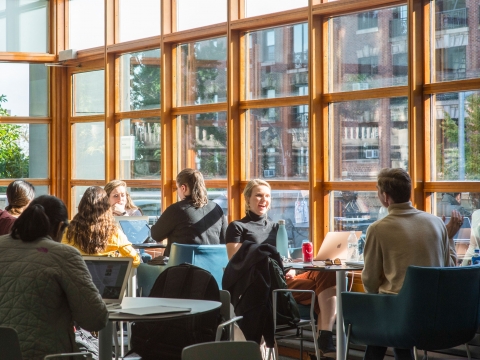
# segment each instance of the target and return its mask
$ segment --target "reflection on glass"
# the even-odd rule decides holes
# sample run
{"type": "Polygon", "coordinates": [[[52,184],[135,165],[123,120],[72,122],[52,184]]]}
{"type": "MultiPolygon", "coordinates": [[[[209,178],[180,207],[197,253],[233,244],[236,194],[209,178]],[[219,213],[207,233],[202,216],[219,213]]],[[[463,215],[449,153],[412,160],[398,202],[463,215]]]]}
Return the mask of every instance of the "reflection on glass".
{"type": "Polygon", "coordinates": [[[433,96],[434,102],[435,115],[433,132],[435,135],[435,140],[432,144],[435,148],[431,150],[436,158],[436,162],[432,162],[432,166],[436,166],[431,173],[436,174],[436,180],[480,180],[480,91],[467,91],[469,92],[444,93],[433,96]]]}
{"type": "Polygon", "coordinates": [[[329,90],[334,92],[363,90],[382,87],[407,85],[408,66],[407,25],[407,6],[389,8],[331,18],[329,30],[332,36],[331,51],[332,55],[329,62],[330,86],[329,90]]]}
{"type": "Polygon", "coordinates": [[[39,116],[48,116],[48,92],[49,94],[48,68],[41,64],[9,63],[0,63],[0,109],[6,110],[6,115],[0,116],[28,116],[32,117],[39,116]]]}
{"type": "Polygon", "coordinates": [[[268,213],[268,217],[273,221],[277,222],[284,218],[289,242],[289,247],[301,247],[302,241],[309,239],[309,190],[272,190],[271,195],[271,208],[268,213]]]}
{"type": "Polygon", "coordinates": [[[160,161],[161,157],[160,140],[161,129],[160,118],[156,117],[150,118],[126,119],[121,121],[120,126],[120,170],[122,179],[160,179],[160,161]]]}
{"type": "Polygon", "coordinates": [[[96,71],[84,72],[73,75],[73,89],[74,93],[73,116],[82,116],[104,114],[104,70],[98,70],[96,71]]]}
{"type": "Polygon", "coordinates": [[[290,0],[264,0],[260,1],[256,0],[245,0],[245,16],[250,17],[273,13],[276,12],[284,11],[308,6],[308,0],[298,0],[294,1],[290,0]]]}
{"type": "Polygon", "coordinates": [[[215,188],[207,188],[207,194],[209,201],[212,201],[218,204],[222,209],[225,216],[228,216],[228,208],[227,193],[227,189],[215,188]]]}
{"type": "Polygon", "coordinates": [[[49,23],[49,0],[34,0],[27,2],[15,0],[4,0],[0,2],[0,52],[26,52],[49,53],[48,31],[49,23]]]}
{"type": "Polygon", "coordinates": [[[177,83],[178,92],[177,105],[180,106],[224,102],[226,101],[226,59],[227,55],[226,40],[225,36],[221,38],[206,40],[185,44],[179,45],[177,56],[178,68],[179,73],[177,83]]]}
{"type": "Polygon", "coordinates": [[[227,1],[223,0],[204,0],[200,1],[196,0],[177,0],[177,31],[185,30],[210,25],[225,22],[227,21],[227,1]]]}
{"type": "Polygon", "coordinates": [[[406,97],[353,101],[330,104],[330,123],[334,136],[330,144],[330,161],[332,165],[331,174],[331,180],[340,181],[340,180],[375,181],[379,170],[385,167],[390,167],[408,169],[408,105],[406,97]]]}
{"type": "Polygon", "coordinates": [[[72,134],[73,134],[74,154],[74,162],[71,166],[73,174],[72,178],[79,179],[105,179],[105,126],[104,122],[94,122],[92,123],[80,123],[74,124],[72,134]]]}
{"type": "Polygon", "coordinates": [[[119,0],[119,41],[121,42],[143,38],[160,35],[160,19],[161,15],[160,4],[161,2],[157,0],[142,0],[140,5],[138,0],[119,0]]]}
{"type": "MultiPolygon", "coordinates": [[[[434,197],[436,205],[432,210],[438,216],[443,216],[450,217],[453,210],[456,210],[460,212],[460,214],[471,219],[471,215],[475,210],[480,209],[480,192],[462,192],[458,191],[454,192],[434,193],[434,197]]],[[[466,227],[466,223],[462,226],[466,227]]]]}
{"type": "Polygon", "coordinates": [[[246,82],[245,95],[246,99],[271,98],[289,96],[308,95],[308,23],[292,25],[250,32],[245,36],[246,46],[246,63],[245,70],[246,82]]]}
{"type": "Polygon", "coordinates": [[[120,57],[120,74],[118,78],[118,86],[120,94],[119,105],[120,103],[120,111],[140,110],[156,108],[160,108],[160,49],[154,49],[140,52],[125,54],[120,57]]]}
{"type": "Polygon", "coordinates": [[[452,80],[476,78],[480,76],[480,64],[476,60],[478,57],[478,48],[480,44],[480,37],[478,37],[478,32],[479,20],[478,16],[479,6],[478,1],[474,0],[460,0],[456,1],[448,0],[435,0],[432,14],[435,25],[435,50],[434,57],[436,81],[448,81],[452,80]]]}
{"type": "MultiPolygon", "coordinates": [[[[156,217],[157,219],[161,214],[161,190],[154,188],[128,188],[127,190],[130,194],[132,200],[135,206],[136,206],[140,209],[144,216],[156,217]]],[[[128,186],[128,180],[127,183],[128,186]]]]}
{"type": "Polygon", "coordinates": [[[330,231],[361,231],[365,236],[368,226],[383,216],[383,210],[385,210],[379,200],[376,192],[372,191],[334,191],[330,193],[330,202],[333,202],[333,230],[330,231]]]}
{"type": "Polygon", "coordinates": [[[226,178],[227,170],[227,137],[226,112],[219,112],[217,113],[206,113],[187,115],[182,115],[178,125],[177,135],[179,140],[179,150],[178,154],[179,164],[179,169],[188,168],[200,170],[205,178],[226,178]]]}
{"type": "MultiPolygon", "coordinates": [[[[48,178],[48,161],[49,157],[48,146],[48,124],[0,124],[0,178],[48,178]]],[[[2,112],[0,104],[0,116],[2,112]]]]}
{"type": "Polygon", "coordinates": [[[308,105],[259,109],[253,109],[248,112],[249,126],[247,130],[247,138],[251,147],[247,150],[250,157],[247,161],[247,167],[250,171],[250,178],[272,178],[280,180],[307,180],[309,171],[308,163],[309,157],[308,105]]]}
{"type": "Polygon", "coordinates": [[[104,0],[69,0],[68,5],[69,20],[68,24],[69,44],[69,48],[78,50],[96,47],[104,45],[104,0]]]}

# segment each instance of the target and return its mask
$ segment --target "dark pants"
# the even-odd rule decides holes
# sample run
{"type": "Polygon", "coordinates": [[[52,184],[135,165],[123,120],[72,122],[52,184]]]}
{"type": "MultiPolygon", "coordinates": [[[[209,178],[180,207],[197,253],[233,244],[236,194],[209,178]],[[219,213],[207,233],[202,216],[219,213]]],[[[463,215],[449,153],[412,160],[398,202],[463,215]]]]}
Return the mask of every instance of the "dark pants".
{"type": "MultiPolygon", "coordinates": [[[[369,345],[366,349],[364,357],[364,360],[380,360],[384,359],[385,354],[388,347],[374,346],[369,345]]],[[[395,360],[413,360],[414,358],[413,353],[413,349],[404,349],[394,348],[394,354],[395,360]]]]}

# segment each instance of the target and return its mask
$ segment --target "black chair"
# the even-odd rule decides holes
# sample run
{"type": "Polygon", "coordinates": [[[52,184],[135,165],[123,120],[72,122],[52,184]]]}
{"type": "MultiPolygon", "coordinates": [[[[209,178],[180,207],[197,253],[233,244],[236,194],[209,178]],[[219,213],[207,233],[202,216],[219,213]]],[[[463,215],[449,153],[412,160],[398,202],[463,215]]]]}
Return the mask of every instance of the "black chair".
{"type": "Polygon", "coordinates": [[[344,323],[347,330],[347,348],[345,359],[348,358],[349,343],[400,348],[414,348],[415,359],[417,359],[417,349],[428,351],[445,349],[464,344],[467,348],[467,354],[470,360],[470,355],[467,342],[473,338],[479,324],[480,279],[480,266],[443,268],[410,266],[407,270],[403,287],[397,295],[371,294],[342,292],[344,323]]]}

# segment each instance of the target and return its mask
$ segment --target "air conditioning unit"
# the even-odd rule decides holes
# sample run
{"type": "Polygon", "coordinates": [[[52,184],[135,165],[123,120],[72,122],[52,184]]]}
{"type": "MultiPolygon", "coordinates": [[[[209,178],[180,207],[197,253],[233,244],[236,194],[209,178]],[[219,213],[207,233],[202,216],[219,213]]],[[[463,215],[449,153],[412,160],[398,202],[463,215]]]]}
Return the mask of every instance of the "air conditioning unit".
{"type": "Polygon", "coordinates": [[[352,85],[352,89],[353,91],[364,90],[368,89],[369,87],[368,83],[353,83],[352,85]]]}
{"type": "Polygon", "coordinates": [[[368,150],[365,150],[365,158],[370,159],[375,159],[379,158],[379,151],[376,149],[372,149],[368,150]]]}

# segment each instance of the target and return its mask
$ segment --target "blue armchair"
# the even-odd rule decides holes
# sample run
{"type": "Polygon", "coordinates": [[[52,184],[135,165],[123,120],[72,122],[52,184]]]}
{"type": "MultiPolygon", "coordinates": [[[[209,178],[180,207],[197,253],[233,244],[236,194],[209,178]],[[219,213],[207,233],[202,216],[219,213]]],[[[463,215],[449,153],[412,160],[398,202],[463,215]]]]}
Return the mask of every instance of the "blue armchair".
{"type": "Polygon", "coordinates": [[[225,244],[215,245],[190,245],[173,243],[170,250],[170,254],[168,263],[168,267],[182,264],[183,263],[189,263],[195,265],[208,271],[213,275],[219,285],[219,289],[222,289],[222,282],[223,272],[228,262],[228,258],[225,244]]]}
{"type": "MultiPolygon", "coordinates": [[[[410,266],[407,271],[404,283],[400,292],[396,295],[354,293],[342,292],[344,322],[347,333],[347,343],[346,360],[350,343],[400,348],[414,348],[414,354],[417,359],[417,349],[428,351],[443,349],[465,344],[474,337],[479,324],[480,276],[480,266],[452,268],[422,267],[410,266]]],[[[467,345],[467,356],[470,357],[467,345]]]]}

